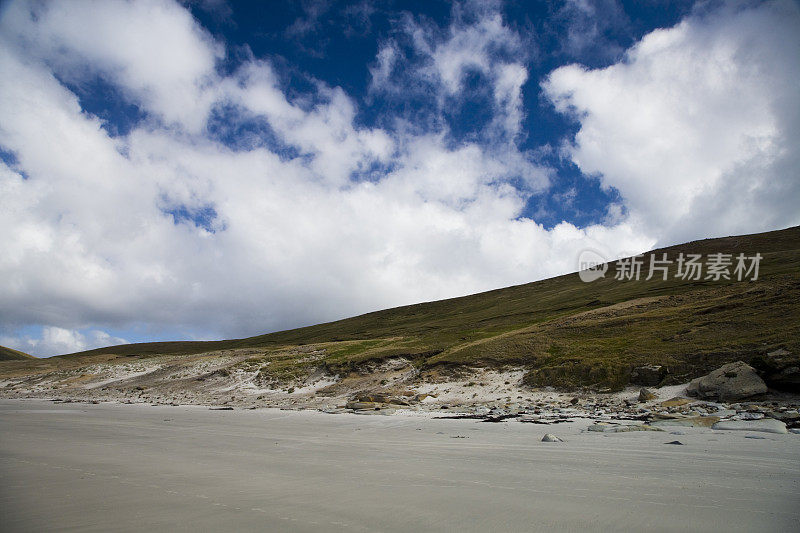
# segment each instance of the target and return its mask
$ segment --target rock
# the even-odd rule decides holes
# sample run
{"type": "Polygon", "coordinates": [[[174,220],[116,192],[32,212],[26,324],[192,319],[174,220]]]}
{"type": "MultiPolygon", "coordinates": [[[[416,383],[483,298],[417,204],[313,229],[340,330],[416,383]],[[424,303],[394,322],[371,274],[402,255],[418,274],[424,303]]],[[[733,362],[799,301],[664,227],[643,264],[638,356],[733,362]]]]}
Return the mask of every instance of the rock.
{"type": "Polygon", "coordinates": [[[746,435],[745,438],[752,439],[765,439],[765,437],[758,435],[746,435]]]}
{"type": "Polygon", "coordinates": [[[649,424],[656,427],[667,426],[699,427],[711,427],[715,424],[720,421],[720,418],[716,416],[696,416],[692,417],[672,419],[655,420],[649,424]]]}
{"type": "Polygon", "coordinates": [[[645,402],[653,400],[657,398],[656,394],[646,388],[641,388],[639,392],[638,401],[641,402],[645,402]]]}
{"type": "Polygon", "coordinates": [[[575,397],[574,397],[570,400],[570,404],[572,405],[576,405],[579,401],[579,398],[575,397]]]}
{"type": "Polygon", "coordinates": [[[683,443],[677,440],[673,441],[665,443],[665,444],[674,445],[683,445],[683,443]]]}
{"type": "Polygon", "coordinates": [[[389,399],[387,395],[380,393],[358,396],[355,401],[363,403],[388,403],[389,399]]]}
{"type": "Polygon", "coordinates": [[[696,396],[702,399],[707,399],[723,401],[735,401],[767,392],[767,386],[752,367],[741,361],[724,365],[711,373],[692,382],[687,388],[687,394],[696,396]]]}
{"type": "Polygon", "coordinates": [[[770,417],[788,423],[794,422],[800,420],[800,413],[796,410],[788,410],[786,411],[769,411],[766,415],[770,417]]]}
{"type": "Polygon", "coordinates": [[[757,412],[746,412],[737,416],[742,420],[757,420],[762,419],[765,417],[763,413],[757,412]]]}
{"type": "Polygon", "coordinates": [[[699,397],[699,384],[703,377],[700,377],[693,380],[687,385],[686,392],[687,396],[695,397],[699,397]]]}
{"type": "Polygon", "coordinates": [[[659,420],[676,419],[683,418],[682,415],[668,413],[666,412],[656,412],[649,415],[654,419],[659,420]]]}
{"type": "Polygon", "coordinates": [[[395,405],[406,406],[410,406],[409,402],[402,398],[392,397],[390,398],[389,398],[387,403],[395,405]]]}
{"type": "Polygon", "coordinates": [[[666,368],[660,365],[644,365],[646,366],[635,367],[631,372],[630,382],[636,385],[649,386],[656,386],[662,381],[668,372],[666,368]]]}
{"type": "Polygon", "coordinates": [[[788,431],[793,434],[800,434],[800,428],[792,428],[788,430],[788,431]]]}
{"type": "Polygon", "coordinates": [[[593,432],[614,433],[642,431],[663,431],[662,429],[645,424],[641,425],[616,425],[604,423],[596,423],[586,429],[593,432]]]}
{"type": "Polygon", "coordinates": [[[718,430],[727,430],[750,431],[771,433],[784,434],[788,432],[786,424],[778,420],[767,418],[759,420],[727,420],[718,422],[713,425],[711,429],[718,430]]]}
{"type": "Polygon", "coordinates": [[[753,367],[761,374],[767,385],[776,389],[800,392],[800,356],[793,354],[787,350],[783,349],[780,349],[755,357],[752,362],[753,367]]]}
{"type": "Polygon", "coordinates": [[[661,402],[661,407],[678,407],[690,404],[692,401],[686,398],[680,397],[675,397],[668,400],[661,402]]]}
{"type": "Polygon", "coordinates": [[[376,402],[372,402],[352,401],[345,404],[346,409],[359,410],[371,410],[380,409],[381,406],[382,405],[376,402]]]}
{"type": "Polygon", "coordinates": [[[552,434],[547,434],[543,435],[542,442],[565,442],[560,438],[552,434]]]}

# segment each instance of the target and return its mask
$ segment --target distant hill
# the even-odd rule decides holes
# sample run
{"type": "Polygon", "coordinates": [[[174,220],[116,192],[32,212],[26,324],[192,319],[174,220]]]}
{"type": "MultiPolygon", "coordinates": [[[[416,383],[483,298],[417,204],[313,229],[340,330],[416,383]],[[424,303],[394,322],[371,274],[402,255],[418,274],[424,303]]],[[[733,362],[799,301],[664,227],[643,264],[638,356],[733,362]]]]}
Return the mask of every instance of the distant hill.
{"type": "Polygon", "coordinates": [[[26,353],[2,346],[0,346],[0,361],[13,360],[22,360],[35,359],[34,357],[26,353]]]}
{"type": "Polygon", "coordinates": [[[264,361],[271,361],[264,371],[277,379],[303,374],[310,363],[293,348],[312,346],[326,354],[312,363],[329,372],[345,372],[367,363],[403,355],[423,371],[447,367],[514,366],[526,369],[525,383],[536,386],[619,388],[627,384],[634,366],[657,363],[669,367],[672,380],[686,379],[736,359],[748,361],[769,350],[784,348],[796,353],[800,352],[800,227],[766,233],[702,240],[653,251],[659,259],[664,252],[674,262],[680,253],[709,255],[714,253],[761,255],[758,281],[676,279],[676,263],[669,266],[667,281],[659,275],[646,282],[647,260],[640,281],[621,281],[613,278],[619,262],[611,263],[607,276],[587,284],[574,273],[536,282],[468,296],[384,310],[342,320],[243,339],[209,342],[164,342],[116,346],[53,358],[53,363],[65,359],[124,356],[186,355],[219,350],[262,348],[264,361]]]}

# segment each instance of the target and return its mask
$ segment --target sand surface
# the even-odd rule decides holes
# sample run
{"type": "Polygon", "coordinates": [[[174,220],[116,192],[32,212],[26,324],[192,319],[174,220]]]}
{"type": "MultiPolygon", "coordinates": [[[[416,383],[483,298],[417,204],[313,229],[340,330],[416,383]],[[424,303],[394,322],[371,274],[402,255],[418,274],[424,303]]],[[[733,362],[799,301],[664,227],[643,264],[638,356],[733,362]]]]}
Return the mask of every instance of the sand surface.
{"type": "Polygon", "coordinates": [[[680,434],[651,431],[609,434],[586,432],[590,419],[555,425],[435,419],[412,415],[332,415],[308,411],[253,410],[213,411],[208,408],[104,404],[56,404],[40,400],[0,400],[0,530],[5,531],[448,531],[615,530],[680,531],[796,531],[800,518],[800,435],[758,434],[675,427],[680,434]],[[565,438],[565,443],[540,443],[545,432],[565,438]],[[684,446],[664,444],[675,439],[684,446]]]}

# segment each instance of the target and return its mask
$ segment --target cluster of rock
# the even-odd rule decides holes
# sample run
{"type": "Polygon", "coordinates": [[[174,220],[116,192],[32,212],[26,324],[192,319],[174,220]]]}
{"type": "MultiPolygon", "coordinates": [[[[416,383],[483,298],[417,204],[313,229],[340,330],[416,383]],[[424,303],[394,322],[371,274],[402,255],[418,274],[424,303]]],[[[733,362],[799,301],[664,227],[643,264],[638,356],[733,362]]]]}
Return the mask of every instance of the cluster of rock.
{"type": "MultiPolygon", "coordinates": [[[[590,418],[594,423],[587,428],[590,432],[613,433],[637,431],[662,431],[670,427],[700,427],[718,430],[739,430],[772,433],[800,432],[800,415],[797,404],[784,400],[766,399],[767,386],[754,369],[743,362],[735,362],[724,366],[692,382],[687,389],[687,397],[679,396],[660,401],[653,390],[641,388],[636,397],[626,398],[609,396],[579,397],[563,397],[520,405],[459,407],[456,413],[450,413],[444,418],[463,418],[497,422],[513,419],[523,423],[552,424],[590,418]]],[[[378,408],[391,404],[391,398],[362,397],[348,404],[348,408],[378,408]]],[[[662,370],[654,366],[648,382],[653,383],[662,370]]]]}
{"type": "Polygon", "coordinates": [[[764,380],[768,386],[777,390],[800,392],[800,356],[793,354],[787,350],[783,349],[779,349],[754,358],[752,363],[756,370],[763,376],[764,380]]]}
{"type": "Polygon", "coordinates": [[[345,404],[344,408],[356,411],[378,411],[388,409],[394,409],[418,404],[429,396],[428,394],[418,394],[410,392],[402,395],[391,395],[380,393],[363,394],[356,396],[345,404]]]}
{"type": "MultiPolygon", "coordinates": [[[[653,430],[666,426],[706,427],[719,430],[742,430],[775,433],[787,433],[787,429],[800,429],[800,414],[795,406],[771,402],[742,402],[749,399],[762,398],[768,391],[767,385],[756,370],[742,361],[725,365],[691,382],[685,391],[688,397],[677,397],[656,403],[657,394],[646,388],[639,390],[638,401],[641,405],[634,412],[644,416],[645,424],[635,428],[605,423],[596,424],[588,429],[592,431],[607,432],[653,430]]],[[[778,351],[770,354],[782,358],[783,363],[788,363],[787,351],[778,351]]],[[[781,375],[789,376],[792,372],[786,371],[781,375]]]]}
{"type": "Polygon", "coordinates": [[[742,361],[738,361],[723,366],[705,376],[693,380],[687,388],[687,394],[698,398],[725,402],[736,401],[766,393],[768,389],[766,384],[753,368],[742,361]]]}

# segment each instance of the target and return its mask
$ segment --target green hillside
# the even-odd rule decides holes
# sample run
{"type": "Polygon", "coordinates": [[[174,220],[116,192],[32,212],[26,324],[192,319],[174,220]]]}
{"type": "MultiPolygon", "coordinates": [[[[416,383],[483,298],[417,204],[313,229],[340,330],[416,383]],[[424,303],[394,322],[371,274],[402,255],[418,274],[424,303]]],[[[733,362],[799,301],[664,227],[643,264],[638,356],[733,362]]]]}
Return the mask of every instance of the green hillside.
{"type": "Polygon", "coordinates": [[[35,359],[34,357],[26,353],[2,346],[0,346],[0,361],[15,360],[24,360],[35,359]]]}
{"type": "Polygon", "coordinates": [[[675,278],[676,264],[670,267],[668,281],[658,277],[646,282],[647,260],[640,281],[615,281],[613,263],[606,277],[586,284],[573,274],[469,296],[385,310],[324,324],[231,341],[152,343],[120,346],[67,355],[60,358],[123,355],[190,354],[222,349],[263,348],[263,359],[270,359],[269,373],[296,376],[315,364],[336,372],[356,369],[361,363],[402,355],[414,360],[419,368],[432,371],[460,366],[520,366],[527,369],[526,382],[531,385],[586,386],[619,388],[627,383],[632,367],[654,362],[669,367],[671,380],[685,379],[739,358],[748,361],[767,351],[781,347],[797,353],[800,347],[800,226],[775,232],[698,241],[654,251],[675,261],[679,253],[710,254],[762,254],[757,281],[686,281],[675,278]],[[324,351],[324,356],[309,362],[291,348],[303,345],[324,351]]]}

